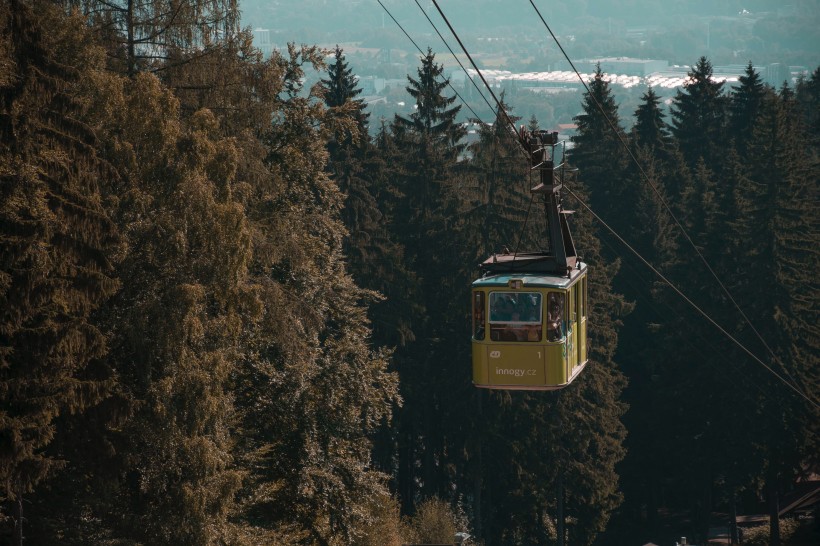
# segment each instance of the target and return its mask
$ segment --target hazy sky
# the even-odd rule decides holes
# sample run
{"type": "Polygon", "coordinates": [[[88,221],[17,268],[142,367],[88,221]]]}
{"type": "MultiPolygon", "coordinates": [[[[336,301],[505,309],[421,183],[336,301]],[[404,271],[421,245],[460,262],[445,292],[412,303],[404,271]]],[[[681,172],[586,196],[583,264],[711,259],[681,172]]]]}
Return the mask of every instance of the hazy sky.
{"type": "MultiPolygon", "coordinates": [[[[820,62],[820,0],[668,0],[536,0],[536,4],[550,26],[574,57],[605,56],[629,56],[666,59],[673,63],[692,63],[702,54],[714,58],[715,64],[744,63],[752,60],[757,64],[780,63],[815,66],[820,62]]],[[[272,40],[281,46],[289,42],[416,50],[376,0],[240,0],[244,26],[270,28],[272,40]]],[[[503,52],[513,66],[544,48],[556,47],[528,0],[441,0],[439,4],[471,52],[503,52]]],[[[446,48],[414,0],[381,0],[420,47],[444,53],[446,48]]],[[[458,46],[431,2],[418,1],[455,51],[458,46]]]]}

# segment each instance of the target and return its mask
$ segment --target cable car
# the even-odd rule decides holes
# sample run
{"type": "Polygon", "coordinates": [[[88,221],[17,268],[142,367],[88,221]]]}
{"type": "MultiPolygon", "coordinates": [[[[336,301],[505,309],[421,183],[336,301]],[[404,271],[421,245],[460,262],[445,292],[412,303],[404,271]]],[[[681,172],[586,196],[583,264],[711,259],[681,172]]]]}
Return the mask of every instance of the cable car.
{"type": "Polygon", "coordinates": [[[556,390],[566,387],[581,373],[587,362],[587,276],[588,266],[577,257],[567,218],[573,211],[562,210],[560,191],[568,171],[564,166],[554,167],[555,146],[558,142],[557,133],[542,131],[528,132],[523,126],[518,136],[530,156],[532,170],[540,175],[540,183],[530,191],[543,196],[547,221],[549,249],[545,251],[495,254],[479,265],[481,276],[472,283],[472,364],[474,385],[481,388],[515,390],[556,390]]]}

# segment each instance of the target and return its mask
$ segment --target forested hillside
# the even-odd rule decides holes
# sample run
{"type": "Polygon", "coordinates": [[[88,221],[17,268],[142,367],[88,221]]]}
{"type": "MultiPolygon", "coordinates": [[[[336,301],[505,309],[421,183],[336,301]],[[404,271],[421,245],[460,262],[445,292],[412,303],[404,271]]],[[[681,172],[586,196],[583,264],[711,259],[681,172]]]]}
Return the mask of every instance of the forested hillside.
{"type": "MultiPolygon", "coordinates": [[[[713,82],[708,58],[696,60],[666,119],[651,88],[630,120],[619,119],[617,105],[601,72],[588,84],[569,161],[581,173],[567,201],[577,248],[590,268],[589,365],[573,384],[559,393],[486,391],[471,385],[469,289],[478,262],[505,246],[543,246],[543,222],[530,215],[530,178],[501,108],[468,147],[457,103],[431,50],[422,55],[406,86],[414,113],[379,122],[370,119],[344,52],[293,45],[265,60],[240,28],[236,2],[175,2],[0,0],[0,542],[12,544],[203,545],[313,544],[369,546],[463,542],[473,544],[641,544],[685,535],[704,541],[711,525],[743,513],[770,513],[769,544],[814,544],[817,521],[779,518],[780,502],[818,471],[820,379],[818,169],[820,69],[793,88],[769,89],[751,67],[737,87],[713,82]],[[619,237],[663,274],[654,274],[619,237]]],[[[519,120],[502,95],[500,102],[515,122],[537,129],[538,119],[519,120]]]]}

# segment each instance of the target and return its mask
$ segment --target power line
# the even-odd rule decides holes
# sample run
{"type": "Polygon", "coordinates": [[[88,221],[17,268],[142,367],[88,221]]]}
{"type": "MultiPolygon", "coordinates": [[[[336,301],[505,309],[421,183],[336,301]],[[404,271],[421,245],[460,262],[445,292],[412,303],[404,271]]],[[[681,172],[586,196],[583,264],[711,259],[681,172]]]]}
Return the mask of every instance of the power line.
{"type": "MultiPolygon", "coordinates": [[[[581,75],[538,9],[533,0],[528,0],[558,47],[586,90],[588,95],[593,101],[624,148],[638,169],[642,177],[658,197],[666,210],[680,230],[684,237],[723,291],[764,346],[769,352],[774,360],[787,375],[788,373],[786,368],[736,301],[690,237],[681,223],[671,209],[663,195],[653,183],[628,145],[623,136],[606,113],[601,105],[592,93],[581,75]]],[[[790,381],[796,385],[793,378],[789,377],[790,381]]]]}
{"type": "MultiPolygon", "coordinates": [[[[589,213],[665,283],[692,307],[729,339],[748,355],[815,408],[820,408],[819,404],[811,399],[792,383],[783,377],[754,354],[722,327],[653,266],[636,250],[630,245],[610,226],[593,211],[578,195],[569,188],[565,186],[567,190],[589,213]]],[[[503,110],[499,101],[486,81],[461,40],[439,6],[437,0],[431,0],[464,52],[476,70],[498,106],[499,110],[503,110]]],[[[580,76],[566,53],[544,20],[539,11],[535,8],[541,19],[578,76],[580,76]]],[[[513,131],[516,132],[514,124],[505,111],[505,117],[513,131]]],[[[580,78],[589,95],[591,94],[585,82],[580,78]]],[[[636,164],[640,167],[630,150],[626,147],[636,164]]],[[[605,115],[611,127],[615,129],[610,119],[605,115]]],[[[641,167],[641,172],[646,175],[641,167]]],[[[602,107],[598,105],[602,112],[602,107]]],[[[690,238],[690,243],[694,246],[690,238]]]]}

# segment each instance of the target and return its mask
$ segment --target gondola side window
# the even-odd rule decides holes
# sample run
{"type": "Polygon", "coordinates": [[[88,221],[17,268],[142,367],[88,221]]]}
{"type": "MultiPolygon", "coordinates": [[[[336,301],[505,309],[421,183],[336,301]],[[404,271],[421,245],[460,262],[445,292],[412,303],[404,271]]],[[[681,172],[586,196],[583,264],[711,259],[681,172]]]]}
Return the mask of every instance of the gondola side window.
{"type": "Polygon", "coordinates": [[[473,335],[476,340],[483,340],[485,336],[485,292],[477,291],[473,293],[473,335]]]}
{"type": "Polygon", "coordinates": [[[577,311],[577,319],[579,323],[585,317],[584,302],[583,291],[584,293],[583,284],[583,280],[577,284],[577,292],[576,290],[577,301],[576,305],[577,311]]]}
{"type": "Polygon", "coordinates": [[[537,292],[505,291],[495,291],[489,293],[489,302],[490,314],[489,318],[491,341],[513,341],[536,342],[541,340],[542,330],[542,295],[537,292]]]}
{"type": "Polygon", "coordinates": [[[565,304],[565,293],[551,292],[548,297],[548,306],[547,329],[548,341],[558,341],[564,338],[565,332],[564,308],[565,304]]]}

